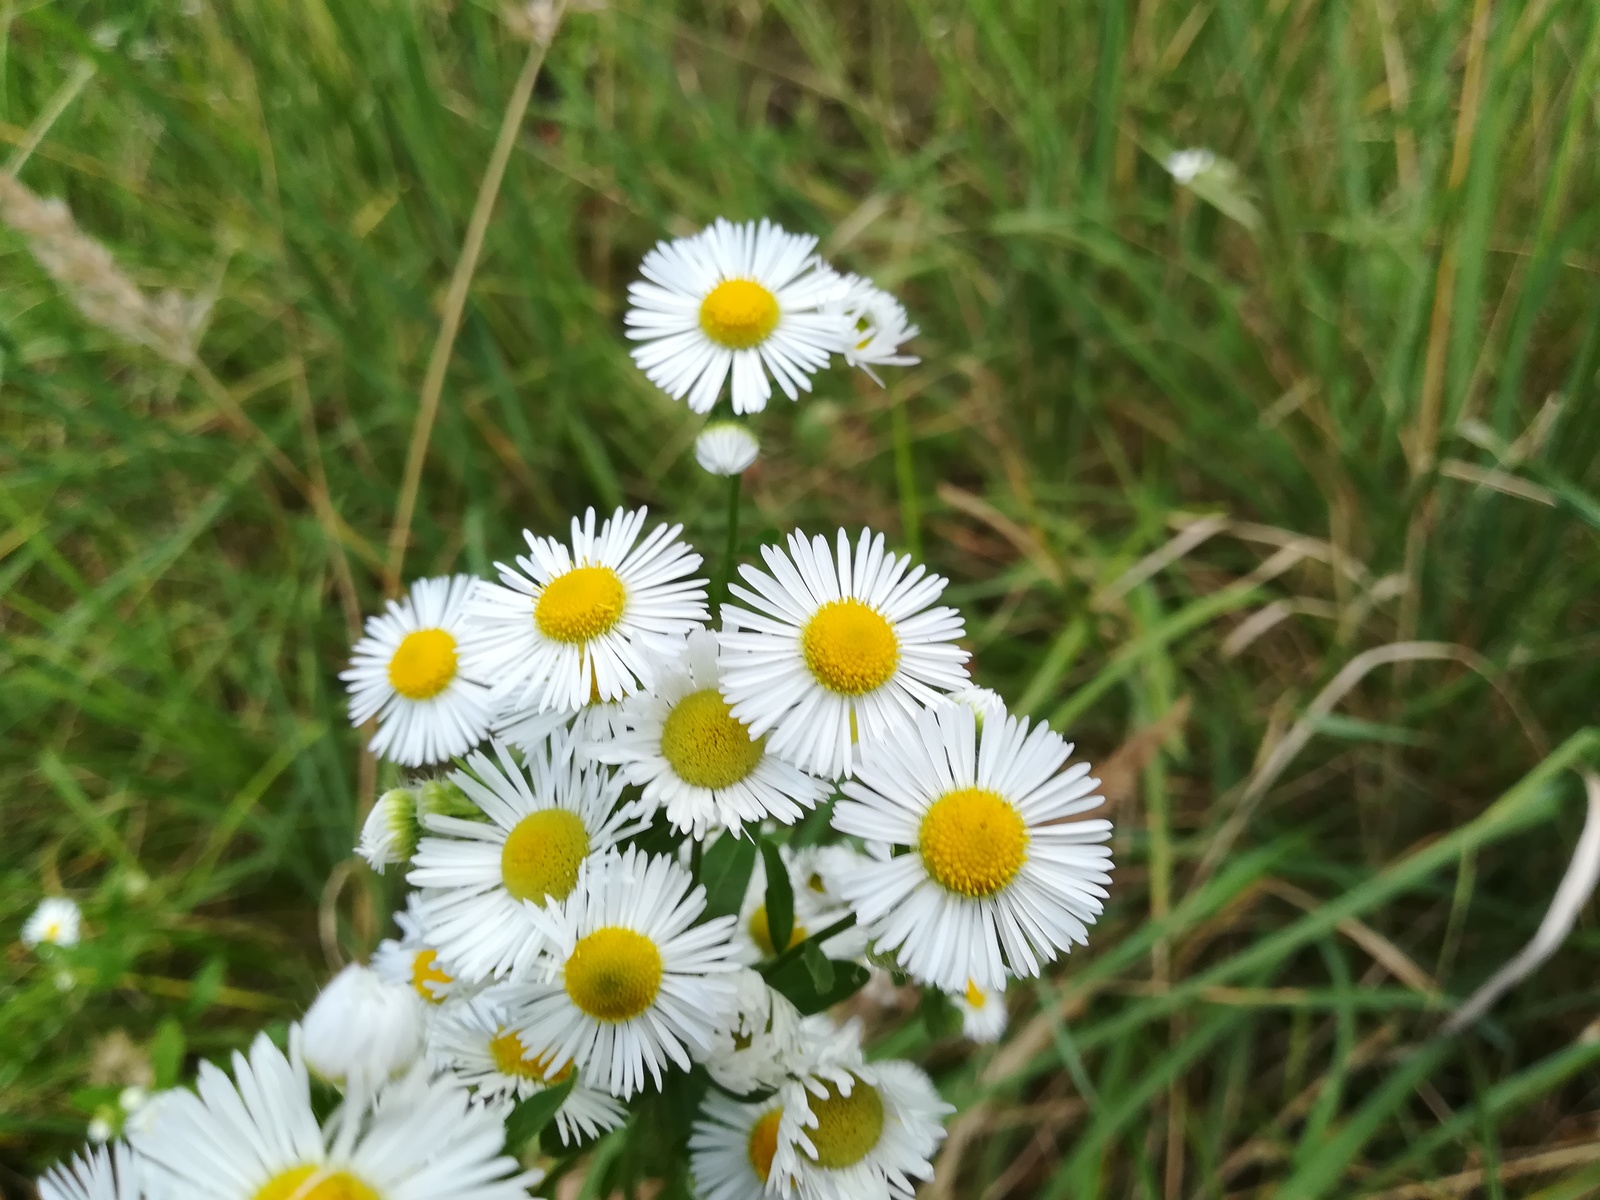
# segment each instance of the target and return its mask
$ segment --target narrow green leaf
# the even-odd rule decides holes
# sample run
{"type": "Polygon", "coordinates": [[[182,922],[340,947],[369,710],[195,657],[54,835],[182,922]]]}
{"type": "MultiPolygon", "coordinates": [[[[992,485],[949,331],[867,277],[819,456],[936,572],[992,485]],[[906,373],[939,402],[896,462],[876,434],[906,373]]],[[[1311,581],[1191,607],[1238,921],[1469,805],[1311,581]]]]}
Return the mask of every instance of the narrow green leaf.
{"type": "Polygon", "coordinates": [[[570,1076],[561,1083],[537,1093],[518,1103],[506,1121],[506,1147],[512,1154],[519,1154],[552,1121],[572,1089],[575,1077],[570,1076]]]}
{"type": "Polygon", "coordinates": [[[777,845],[763,837],[760,846],[766,873],[765,906],[770,943],[775,955],[788,949],[793,930],[794,901],[791,881],[777,845]]]}
{"type": "Polygon", "coordinates": [[[706,919],[738,913],[754,867],[756,847],[752,840],[723,835],[705,851],[701,869],[701,880],[707,891],[706,919]]]}

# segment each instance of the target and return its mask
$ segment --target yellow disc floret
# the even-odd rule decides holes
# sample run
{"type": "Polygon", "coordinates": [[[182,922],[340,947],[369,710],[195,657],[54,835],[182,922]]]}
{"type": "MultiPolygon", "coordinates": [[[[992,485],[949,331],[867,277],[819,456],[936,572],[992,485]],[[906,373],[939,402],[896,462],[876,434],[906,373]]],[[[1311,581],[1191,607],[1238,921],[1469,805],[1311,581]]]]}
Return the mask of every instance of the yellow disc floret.
{"type": "Polygon", "coordinates": [[[563,981],[566,992],[578,1008],[595,1019],[613,1023],[624,1022],[640,1015],[655,1001],[663,976],[663,961],[659,950],[649,938],[625,927],[608,925],[579,939],[564,968],[563,981]]]}
{"type": "Polygon", "coordinates": [[[418,701],[432,698],[446,689],[457,674],[457,642],[453,635],[442,629],[433,628],[414,631],[406,635],[393,655],[388,666],[388,677],[394,690],[408,699],[418,701]]]}
{"type": "Polygon", "coordinates": [[[861,696],[876,690],[892,677],[899,663],[900,651],[898,638],[892,624],[873,608],[853,597],[823,604],[804,626],[800,641],[805,662],[813,677],[828,690],[846,696],[861,696]]]}
{"type": "MultiPolygon", "coordinates": [[[[773,957],[777,952],[773,943],[766,906],[761,904],[752,912],[747,925],[750,935],[766,957],[773,957]]],[[[804,941],[807,936],[806,928],[799,922],[794,921],[786,949],[792,948],[804,941]]]]}
{"type": "Polygon", "coordinates": [[[777,299],[768,288],[752,280],[732,279],[721,282],[708,293],[701,305],[699,319],[701,328],[712,341],[726,348],[739,350],[754,347],[766,339],[777,326],[781,314],[777,299]]]}
{"type": "Polygon", "coordinates": [[[987,1001],[987,995],[974,980],[969,979],[965,993],[965,999],[968,1005],[976,1010],[984,1007],[987,1001]]]}
{"type": "Polygon", "coordinates": [[[504,887],[513,898],[543,904],[549,899],[564,900],[576,884],[580,867],[590,850],[589,836],[581,818],[573,812],[563,809],[548,809],[532,813],[521,819],[508,835],[502,849],[501,870],[504,887]]]}
{"type": "Polygon", "coordinates": [[[256,1192],[253,1200],[379,1200],[378,1192],[346,1171],[317,1164],[307,1164],[288,1169],[275,1175],[256,1192]]]}
{"type": "Polygon", "coordinates": [[[779,1126],[782,1115],[782,1108],[776,1108],[760,1117],[751,1128],[747,1152],[752,1169],[763,1184],[768,1180],[777,1148],[779,1126]]]}
{"type": "Polygon", "coordinates": [[[661,753],[678,777],[691,785],[713,789],[727,788],[747,777],[762,759],[765,739],[752,740],[747,727],[731,716],[728,704],[714,687],[687,695],[674,706],[664,722],[660,741],[661,753]]]}
{"type": "Polygon", "coordinates": [[[572,644],[580,644],[607,633],[621,620],[626,600],[626,590],[615,570],[605,566],[579,566],[553,579],[542,590],[534,606],[534,620],[541,633],[552,640],[572,644]]]}
{"type": "Polygon", "coordinates": [[[437,965],[437,952],[431,948],[426,948],[417,952],[412,960],[411,980],[413,988],[425,999],[432,1003],[441,1003],[445,997],[433,989],[430,984],[448,985],[453,982],[452,977],[437,965]]]}
{"type": "Polygon", "coordinates": [[[502,1074],[551,1086],[564,1082],[573,1072],[573,1064],[569,1061],[554,1073],[549,1068],[554,1055],[553,1050],[531,1057],[526,1053],[528,1049],[514,1030],[505,1030],[491,1040],[489,1048],[497,1070],[502,1074]]]}
{"type": "Polygon", "coordinates": [[[883,1132],[884,1112],[882,1099],[877,1090],[857,1077],[853,1077],[853,1085],[848,1096],[842,1094],[832,1081],[825,1081],[826,1097],[808,1095],[807,1099],[811,1112],[817,1119],[816,1128],[805,1131],[816,1149],[814,1161],[824,1168],[844,1169],[862,1160],[878,1143],[883,1132]]]}
{"type": "Polygon", "coordinates": [[[983,788],[963,788],[944,794],[927,809],[919,828],[919,851],[931,876],[949,891],[972,898],[989,897],[1007,887],[1025,862],[1029,838],[1025,823],[1016,808],[997,793],[983,788]]]}

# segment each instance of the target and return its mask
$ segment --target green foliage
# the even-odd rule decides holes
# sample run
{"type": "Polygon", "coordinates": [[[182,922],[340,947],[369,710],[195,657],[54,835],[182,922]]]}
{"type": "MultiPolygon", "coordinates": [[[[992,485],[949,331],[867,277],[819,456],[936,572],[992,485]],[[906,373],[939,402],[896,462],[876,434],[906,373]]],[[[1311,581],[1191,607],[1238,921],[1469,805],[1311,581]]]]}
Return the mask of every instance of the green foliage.
{"type": "MultiPolygon", "coordinates": [[[[687,455],[698,423],[633,369],[621,329],[627,284],[652,241],[727,216],[771,215],[902,296],[921,328],[921,364],[877,385],[837,372],[762,417],[763,459],[744,481],[743,555],[788,529],[872,523],[952,579],[979,682],[1065,729],[1106,780],[1118,867],[1105,919],[1044,986],[1015,988],[1010,1044],[975,1053],[907,1004],[872,1020],[885,1051],[926,1060],[952,1103],[985,1106],[946,1151],[953,1196],[1347,1195],[1509,1162],[1580,1137],[1595,1101],[1593,931],[1586,928],[1466,1040],[1428,1042],[1442,1009],[1487,977],[1536,927],[1581,820],[1573,768],[1593,763],[1600,582],[1600,293],[1594,288],[1600,8],[1587,3],[1158,4],[901,0],[880,4],[615,1],[566,19],[511,159],[430,443],[406,572],[480,571],[589,504],[650,503],[714,558],[727,535],[725,489],[687,455]],[[1377,667],[1341,699],[1269,787],[1250,781],[1325,686],[1363,650],[1420,639],[1461,651],[1377,667]],[[1236,173],[1185,190],[1160,167],[1168,149],[1206,145],[1236,173]]],[[[86,322],[13,233],[0,227],[0,823],[0,937],[10,941],[42,893],[71,893],[85,909],[84,943],[0,957],[0,1187],[80,1141],[89,1109],[150,1065],[161,1083],[301,1010],[339,955],[366,953],[387,928],[391,881],[345,867],[364,804],[399,778],[364,772],[337,678],[360,617],[382,601],[381,564],[438,310],[523,46],[495,3],[50,1],[0,6],[0,134],[25,185],[63,200],[140,284],[210,301],[198,354],[225,393],[86,322]]],[[[584,1196],[632,1183],[696,1099],[674,1091],[655,1117],[591,1147],[584,1196]]],[[[706,853],[714,912],[736,911],[757,850],[748,840],[706,853]]],[[[825,1000],[830,962],[811,944],[776,967],[825,1000]]]]}

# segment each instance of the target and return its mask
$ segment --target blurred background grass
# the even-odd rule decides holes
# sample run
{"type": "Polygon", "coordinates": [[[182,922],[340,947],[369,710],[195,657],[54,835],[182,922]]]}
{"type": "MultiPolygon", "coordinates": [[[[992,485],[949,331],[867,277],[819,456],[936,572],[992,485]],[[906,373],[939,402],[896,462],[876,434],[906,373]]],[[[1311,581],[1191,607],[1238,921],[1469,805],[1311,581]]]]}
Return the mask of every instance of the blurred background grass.
{"type": "MultiPolygon", "coordinates": [[[[479,571],[588,504],[647,503],[719,547],[722,491],[686,455],[699,422],[633,369],[620,333],[626,285],[653,240],[727,217],[772,216],[902,295],[921,327],[921,363],[879,387],[839,372],[764,415],[744,551],[782,527],[872,523],[952,577],[981,682],[1061,726],[1099,766],[1119,829],[1113,901],[1092,948],[1013,1000],[1013,1037],[996,1052],[939,1037],[913,1008],[881,1023],[888,1046],[925,1058],[962,1114],[931,1194],[948,1197],[1579,1196],[1600,1193],[1600,1001],[1592,921],[1466,1039],[1430,1041],[1442,1013],[1517,949],[1536,927],[1583,819],[1575,766],[1594,761],[1600,509],[1595,81],[1600,7],[1580,0],[893,1],[617,0],[567,17],[516,143],[448,376],[414,521],[408,574],[479,571]],[[1219,194],[1175,186],[1161,159],[1196,144],[1238,166],[1219,194]]],[[[149,292],[173,287],[205,311],[198,368],[176,367],[84,320],[12,231],[0,228],[0,663],[0,1187],[9,1190],[81,1137],[87,1116],[125,1080],[221,1053],[302,1006],[333,963],[381,937],[395,884],[342,867],[371,790],[337,682],[359,612],[372,611],[428,350],[480,177],[526,47],[509,7],[410,0],[5,0],[0,5],[0,158],[35,194],[60,197],[149,292]],[[28,954],[14,939],[40,894],[64,890],[84,903],[89,937],[73,954],[28,954]]]]}

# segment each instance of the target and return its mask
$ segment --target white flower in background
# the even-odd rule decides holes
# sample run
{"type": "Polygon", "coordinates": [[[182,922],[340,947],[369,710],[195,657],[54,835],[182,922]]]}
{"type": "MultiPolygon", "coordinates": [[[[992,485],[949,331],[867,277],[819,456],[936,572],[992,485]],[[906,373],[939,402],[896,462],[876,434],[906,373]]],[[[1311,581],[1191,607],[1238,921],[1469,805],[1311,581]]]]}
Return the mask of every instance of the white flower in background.
{"type": "Polygon", "coordinates": [[[951,994],[950,999],[962,1018],[963,1036],[976,1043],[994,1043],[999,1041],[1007,1027],[1008,1017],[1004,990],[980,987],[970,980],[964,991],[951,994]]]}
{"type": "Polygon", "coordinates": [[[493,731],[493,736],[525,754],[532,753],[557,731],[568,731],[579,763],[590,763],[589,748],[609,741],[622,726],[623,700],[602,701],[594,690],[589,702],[578,709],[541,710],[533,706],[510,709],[498,720],[493,731]]]}
{"type": "Polygon", "coordinates": [[[1006,702],[1000,695],[991,689],[973,686],[968,686],[952,692],[947,697],[948,701],[964,705],[972,710],[976,718],[976,728],[981,735],[986,719],[1003,720],[1007,714],[1006,702]]]}
{"type": "Polygon", "coordinates": [[[740,475],[755,462],[759,454],[759,441],[747,427],[737,422],[725,421],[709,423],[696,438],[694,452],[698,465],[708,473],[721,476],[740,475]]]}
{"type": "Polygon", "coordinates": [[[910,323],[906,310],[899,300],[867,279],[850,275],[845,277],[846,291],[837,303],[845,319],[847,330],[843,354],[848,364],[862,369],[881,386],[883,382],[872,368],[878,366],[909,366],[921,361],[917,356],[901,353],[901,346],[919,333],[918,327],[910,323]]]}
{"type": "Polygon", "coordinates": [[[649,684],[649,649],[663,649],[707,619],[705,580],[688,578],[703,559],[677,537],[683,527],[659,525],[639,542],[647,511],[617,509],[595,532],[596,514],[592,508],[571,525],[571,546],[524,531],[530,554],[517,557],[515,568],[496,563],[503,585],[482,584],[473,603],[477,623],[464,655],[469,666],[494,682],[496,700],[505,709],[576,710],[593,699],[617,700],[649,684]]]}
{"type": "Polygon", "coordinates": [[[387,1087],[373,1104],[353,1095],[321,1126],[312,1108],[299,1026],[290,1026],[287,1056],[263,1034],[255,1039],[248,1057],[233,1055],[233,1080],[211,1063],[200,1064],[196,1094],[180,1090],[165,1094],[130,1137],[146,1168],[150,1195],[166,1200],[526,1200],[526,1188],[540,1179],[500,1153],[504,1137],[503,1114],[470,1103],[467,1091],[450,1081],[432,1081],[422,1065],[387,1087]]]}
{"type": "Polygon", "coordinates": [[[803,891],[807,893],[806,902],[828,910],[846,907],[839,884],[861,864],[870,860],[847,843],[783,849],[785,860],[789,865],[797,896],[803,891]]]}
{"type": "Polygon", "coordinates": [[[389,601],[385,613],[366,619],[365,636],[353,647],[351,665],[340,674],[351,694],[350,719],[357,726],[376,716],[379,728],[368,747],[374,754],[409,767],[444,762],[462,754],[485,737],[493,714],[488,691],[462,664],[460,654],[468,623],[467,600],[479,581],[468,575],[416,580],[404,598],[389,601]]]}
{"type": "Polygon", "coordinates": [[[1216,166],[1217,158],[1212,151],[1202,148],[1191,148],[1173,152],[1167,156],[1163,165],[1170,175],[1180,184],[1186,186],[1194,182],[1197,177],[1216,166]]]}
{"type": "Polygon", "coordinates": [[[425,1044],[427,1005],[414,987],[386,979],[371,967],[353,963],[343,968],[321,991],[304,1016],[302,1024],[305,1064],[319,1077],[343,1089],[355,1089],[369,1095],[391,1079],[407,1071],[421,1057],[425,1044]]]}
{"type": "Polygon", "coordinates": [[[710,1047],[694,1054],[718,1085],[734,1093],[747,1094],[762,1088],[775,1088],[783,1082],[802,1045],[800,1013],[789,1000],[769,986],[758,972],[744,967],[735,975],[736,1003],[732,1014],[714,1030],[710,1047]]]}
{"type": "Polygon", "coordinates": [[[695,630],[672,657],[657,661],[653,689],[624,701],[620,731],[607,743],[592,745],[587,750],[594,759],[619,766],[622,779],[643,789],[640,808],[645,816],[663,808],[674,830],[702,841],[709,830],[725,827],[737,836],[745,822],[758,825],[767,816],[789,826],[826,797],[829,791],[820,781],[767,752],[765,738],[753,738],[747,726],[732,716],[720,691],[717,636],[708,630],[695,630]]]}
{"type": "Polygon", "coordinates": [[[393,914],[402,932],[402,939],[386,939],[380,942],[372,957],[372,966],[386,981],[408,985],[423,999],[435,1005],[462,991],[461,985],[439,965],[437,949],[428,942],[424,936],[422,908],[423,894],[413,891],[407,897],[407,910],[393,914]]]}
{"type": "Polygon", "coordinates": [[[856,761],[855,741],[884,737],[944,692],[966,685],[966,651],[955,644],[965,631],[960,614],[952,608],[934,605],[948,581],[885,550],[883,535],[863,529],[854,550],[841,528],[835,557],[822,536],[809,539],[796,531],[788,537],[788,555],[776,546],[761,547],[769,573],[742,564],[739,572],[749,587],[733,584],[730,593],[750,607],[722,606],[722,692],[735,716],[757,736],[770,734],[768,751],[825,778],[847,775],[856,761]]]}
{"type": "Polygon", "coordinates": [[[720,218],[696,235],[658,244],[641,263],[642,280],[629,285],[630,308],[625,318],[628,336],[638,342],[631,355],[650,380],[675,399],[685,399],[693,412],[711,412],[730,374],[733,412],[743,414],[761,411],[771,396],[773,379],[792,401],[812,386],[810,376],[827,365],[831,354],[842,350],[847,329],[837,312],[827,310],[843,289],[839,275],[815,256],[815,236],[790,234],[766,220],[736,224],[720,218]]]}
{"type": "Polygon", "coordinates": [[[695,925],[706,904],[705,890],[678,863],[630,849],[622,855],[586,864],[582,881],[566,901],[529,912],[549,945],[550,981],[508,985],[503,994],[511,1023],[528,1052],[557,1069],[574,1061],[586,1082],[626,1099],[645,1087],[646,1073],[659,1089],[664,1067],[691,1068],[687,1047],[709,1049],[713,1032],[726,1021],[736,1005],[735,950],[729,940],[733,919],[726,916],[695,925]]]}
{"type": "Polygon", "coordinates": [[[493,743],[496,761],[477,751],[450,778],[489,819],[483,822],[431,814],[424,820],[429,834],[421,840],[407,881],[428,893],[419,906],[427,942],[436,948],[448,971],[472,982],[524,972],[534,967],[543,941],[530,915],[533,907],[564,899],[575,889],[583,862],[615,845],[627,832],[627,811],[616,806],[623,785],[606,770],[578,765],[569,736],[559,732],[519,765],[505,745],[493,743]]]}
{"type": "Polygon", "coordinates": [[[931,1158],[944,1136],[943,1118],[954,1109],[942,1101],[927,1076],[908,1062],[896,1061],[863,1062],[859,1047],[859,1025],[851,1021],[827,1046],[823,1061],[785,1083],[778,1093],[782,1109],[768,1191],[805,1200],[852,1200],[856,1197],[889,1196],[911,1200],[917,1181],[933,1178],[931,1158]]]}
{"type": "Polygon", "coordinates": [[[765,1195],[777,1147],[778,1131],[783,1109],[777,1096],[760,1103],[746,1104],[712,1091],[708,1092],[689,1139],[690,1170],[695,1184],[695,1195],[702,1200],[758,1200],[765,1195]]]}
{"type": "MultiPolygon", "coordinates": [[[[779,948],[774,944],[766,905],[767,875],[764,856],[757,856],[741,907],[736,939],[754,960],[769,959],[850,916],[850,910],[836,897],[815,889],[810,883],[817,872],[797,863],[795,852],[782,845],[778,851],[788,870],[793,898],[793,921],[787,945],[779,948]]],[[[829,938],[820,947],[829,958],[854,960],[865,953],[867,936],[858,928],[851,927],[829,938]]]]}
{"type": "Polygon", "coordinates": [[[68,947],[78,945],[81,932],[81,913],[77,904],[68,897],[48,897],[40,903],[24,924],[21,935],[22,943],[30,948],[45,943],[68,947]]]}
{"type": "Polygon", "coordinates": [[[415,851],[420,834],[416,794],[408,788],[392,788],[379,797],[364,822],[356,852],[378,873],[382,874],[387,866],[406,864],[415,851]]]}
{"type": "Polygon", "coordinates": [[[125,1144],[117,1143],[108,1148],[97,1148],[75,1159],[69,1164],[61,1164],[46,1172],[38,1181],[39,1200],[139,1200],[143,1193],[143,1171],[138,1159],[125,1144]]]}
{"type": "Polygon", "coordinates": [[[91,1143],[98,1145],[108,1142],[115,1134],[115,1130],[110,1120],[104,1117],[97,1116],[89,1121],[86,1130],[86,1136],[91,1143]]]}
{"type": "Polygon", "coordinates": [[[868,743],[855,780],[846,783],[831,820],[838,831],[915,851],[863,866],[840,886],[879,951],[893,952],[907,973],[932,986],[956,992],[972,981],[982,988],[1002,988],[1006,975],[1035,976],[1041,964],[1087,940],[1087,926],[1099,915],[1110,879],[1109,820],[1066,820],[1102,804],[1086,762],[1064,769],[1073,747],[1047,727],[1011,717],[986,721],[980,741],[972,709],[949,703],[921,713],[909,737],[868,743]]]}
{"type": "MultiPolygon", "coordinates": [[[[476,997],[444,1006],[429,1033],[428,1052],[435,1069],[451,1073],[459,1083],[473,1087],[480,1101],[521,1100],[567,1081],[575,1073],[571,1063],[553,1070],[548,1057],[532,1056],[515,1031],[509,1027],[497,997],[499,988],[492,988],[476,997]]],[[[576,1080],[554,1118],[564,1145],[619,1127],[626,1118],[626,1111],[616,1099],[576,1080]]]]}

